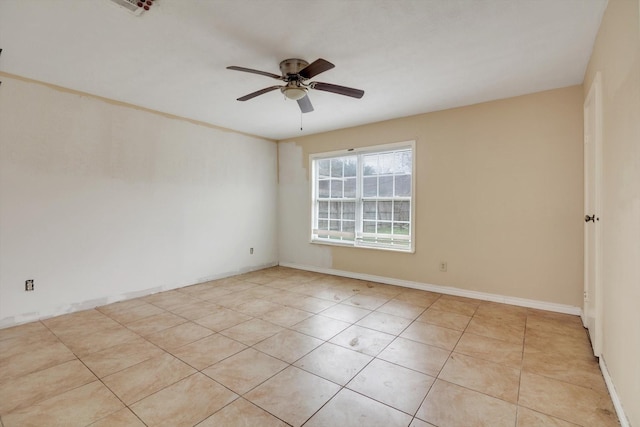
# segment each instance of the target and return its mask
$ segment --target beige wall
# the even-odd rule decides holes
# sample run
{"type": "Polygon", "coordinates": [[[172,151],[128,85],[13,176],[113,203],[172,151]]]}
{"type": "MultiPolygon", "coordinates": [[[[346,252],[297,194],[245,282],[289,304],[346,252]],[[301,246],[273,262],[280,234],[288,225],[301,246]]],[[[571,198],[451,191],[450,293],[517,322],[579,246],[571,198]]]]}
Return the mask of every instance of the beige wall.
{"type": "Polygon", "coordinates": [[[582,136],[582,86],[566,88],[444,111],[426,114],[284,141],[279,143],[280,195],[280,261],[374,275],[581,307],[583,282],[582,210],[583,198],[582,136]],[[373,250],[313,245],[309,243],[309,211],[308,155],[313,153],[395,142],[416,139],[416,204],[416,253],[410,254],[373,250]],[[439,272],[439,261],[448,262],[448,272],[439,272]]]}
{"type": "Polygon", "coordinates": [[[640,18],[640,2],[636,0],[610,0],[601,25],[584,81],[585,97],[597,71],[601,72],[603,93],[603,210],[601,214],[602,222],[603,244],[603,356],[625,411],[632,426],[640,426],[640,18]]]}
{"type": "Polygon", "coordinates": [[[0,92],[0,327],[106,303],[121,298],[151,291],[178,287],[277,263],[276,207],[277,191],[277,148],[275,142],[212,127],[5,75],[0,92]],[[25,279],[35,279],[35,292],[24,292],[25,279]]]}

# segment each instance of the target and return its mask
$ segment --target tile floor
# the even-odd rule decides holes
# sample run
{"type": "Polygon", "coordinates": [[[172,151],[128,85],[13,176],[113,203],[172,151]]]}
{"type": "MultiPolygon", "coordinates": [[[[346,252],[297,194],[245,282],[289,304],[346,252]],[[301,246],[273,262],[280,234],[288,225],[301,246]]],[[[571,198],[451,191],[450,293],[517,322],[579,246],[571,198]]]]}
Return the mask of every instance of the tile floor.
{"type": "Polygon", "coordinates": [[[3,427],[24,426],[323,426],[499,427],[560,426],[618,426],[614,408],[578,317],[571,316],[277,267],[230,278],[201,284],[0,330],[0,422],[3,427]]]}

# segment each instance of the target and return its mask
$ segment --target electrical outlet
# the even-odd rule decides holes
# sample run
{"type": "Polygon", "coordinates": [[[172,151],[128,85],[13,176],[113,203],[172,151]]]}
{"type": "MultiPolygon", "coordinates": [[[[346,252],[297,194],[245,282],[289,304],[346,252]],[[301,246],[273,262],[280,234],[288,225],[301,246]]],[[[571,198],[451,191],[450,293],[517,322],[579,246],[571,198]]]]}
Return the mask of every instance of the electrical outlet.
{"type": "Polygon", "coordinates": [[[25,291],[34,291],[34,280],[32,279],[30,279],[25,281],[25,291]]]}
{"type": "Polygon", "coordinates": [[[254,248],[250,248],[250,252],[249,250],[250,254],[252,254],[254,253],[254,248]]]}
{"type": "Polygon", "coordinates": [[[439,265],[439,270],[442,272],[447,272],[447,262],[445,261],[441,261],[439,265]]]}

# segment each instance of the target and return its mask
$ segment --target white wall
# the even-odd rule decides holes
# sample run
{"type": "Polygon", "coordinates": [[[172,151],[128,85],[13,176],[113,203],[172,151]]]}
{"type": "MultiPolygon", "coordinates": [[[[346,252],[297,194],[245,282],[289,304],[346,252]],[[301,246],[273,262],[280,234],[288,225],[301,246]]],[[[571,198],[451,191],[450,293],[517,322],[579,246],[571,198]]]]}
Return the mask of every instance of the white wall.
{"type": "Polygon", "coordinates": [[[0,327],[100,304],[142,293],[177,287],[277,263],[277,148],[274,142],[158,114],[25,80],[3,76],[0,91],[0,327]],[[35,292],[24,292],[25,279],[35,279],[35,292]],[[254,255],[249,254],[249,247],[255,248],[254,255]]]}

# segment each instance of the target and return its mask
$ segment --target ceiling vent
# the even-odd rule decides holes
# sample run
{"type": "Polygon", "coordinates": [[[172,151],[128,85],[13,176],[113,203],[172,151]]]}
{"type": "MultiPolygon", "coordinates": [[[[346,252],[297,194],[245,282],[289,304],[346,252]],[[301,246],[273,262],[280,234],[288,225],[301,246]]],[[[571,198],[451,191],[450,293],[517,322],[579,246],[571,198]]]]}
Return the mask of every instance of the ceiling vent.
{"type": "Polygon", "coordinates": [[[110,0],[114,3],[125,8],[134,14],[139,15],[146,11],[150,10],[154,3],[154,0],[110,0]]]}

